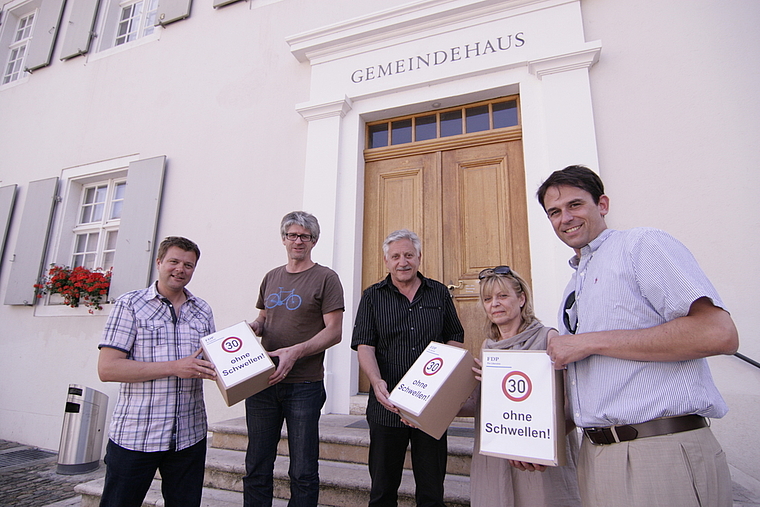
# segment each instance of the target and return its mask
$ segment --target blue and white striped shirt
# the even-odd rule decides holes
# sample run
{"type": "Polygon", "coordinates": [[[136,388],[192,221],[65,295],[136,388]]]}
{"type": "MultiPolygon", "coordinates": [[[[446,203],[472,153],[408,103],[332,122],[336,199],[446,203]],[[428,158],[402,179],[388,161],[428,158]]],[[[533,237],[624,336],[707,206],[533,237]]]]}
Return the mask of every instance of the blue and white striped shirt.
{"type": "MultiPolygon", "coordinates": [[[[675,238],[660,230],[648,228],[637,228],[625,231],[606,229],[588,245],[582,248],[580,258],[575,257],[569,262],[575,271],[565,290],[563,301],[573,289],[576,293],[577,333],[612,330],[626,330],[650,328],[686,315],[694,301],[706,296],[717,306],[723,308],[722,300],[687,248],[675,238]]],[[[594,355],[568,365],[567,391],[574,421],[580,427],[594,427],[638,423],[661,417],[694,414],[715,418],[724,416],[728,408],[714,384],[706,359],[666,362],[625,360],[599,355],[594,355]]],[[[560,333],[569,334],[563,323],[564,304],[559,313],[560,333]]]]}
{"type": "MultiPolygon", "coordinates": [[[[207,426],[202,379],[185,379],[172,376],[144,382],[121,383],[108,437],[121,447],[142,452],[167,451],[175,439],[175,450],[182,450],[197,443],[206,437],[207,426]]],[[[215,328],[212,311],[209,305],[186,290],[187,301],[179,309],[176,323],[173,322],[170,308],[162,299],[154,284],[147,288],[129,292],[118,298],[109,316],[99,348],[110,347],[126,352],[128,359],[151,362],[176,360],[191,355],[200,348],[200,338],[214,332],[215,328]]]]}

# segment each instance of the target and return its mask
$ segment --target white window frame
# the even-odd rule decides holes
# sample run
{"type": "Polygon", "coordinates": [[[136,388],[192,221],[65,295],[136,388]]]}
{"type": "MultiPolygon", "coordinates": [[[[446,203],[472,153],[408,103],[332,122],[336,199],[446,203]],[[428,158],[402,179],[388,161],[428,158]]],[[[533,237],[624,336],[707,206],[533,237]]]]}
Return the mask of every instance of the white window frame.
{"type": "MultiPolygon", "coordinates": [[[[142,16],[139,29],[139,35],[133,39],[117,44],[120,23],[123,9],[140,1],[103,0],[102,8],[104,13],[98,23],[97,36],[94,50],[89,59],[96,60],[127,49],[155,41],[160,39],[162,29],[161,25],[146,27],[147,22],[146,16],[142,16]],[[147,27],[150,33],[144,33],[147,27]]],[[[158,0],[153,0],[156,9],[153,14],[151,25],[155,25],[155,17],[158,7],[158,0]]],[[[148,0],[142,0],[143,5],[148,0]]]]}
{"type": "MultiPolygon", "coordinates": [[[[139,159],[138,155],[133,155],[95,163],[64,169],[60,178],[61,201],[53,220],[51,241],[42,275],[46,275],[51,264],[72,266],[77,231],[92,230],[95,226],[79,224],[83,197],[85,190],[99,183],[128,181],[127,174],[129,163],[139,159]]],[[[46,295],[34,307],[34,316],[81,316],[90,315],[88,309],[82,305],[76,308],[65,307],[61,295],[46,295]]],[[[104,230],[112,230],[120,225],[120,218],[118,223],[110,219],[97,225],[104,230]]]]}
{"type": "Polygon", "coordinates": [[[113,45],[118,46],[134,41],[143,37],[151,35],[155,30],[155,24],[158,8],[158,0],[130,0],[119,4],[119,13],[116,30],[116,36],[113,45]],[[129,24],[129,29],[124,33],[122,33],[122,28],[126,22],[129,24]],[[130,14],[128,18],[124,19],[125,11],[130,8],[130,14]]]}
{"type": "Polygon", "coordinates": [[[7,84],[17,80],[25,76],[24,64],[29,47],[32,38],[34,22],[37,12],[35,10],[19,18],[17,22],[17,27],[14,34],[13,39],[9,47],[8,56],[4,69],[1,84],[7,84]],[[25,21],[26,23],[22,26],[25,21]]]}
{"type": "Polygon", "coordinates": [[[39,21],[39,1],[24,1],[10,4],[8,8],[3,11],[3,22],[0,28],[0,61],[2,65],[2,75],[0,75],[0,87],[8,87],[26,82],[31,74],[25,71],[25,65],[33,35],[35,23],[39,21]],[[8,73],[8,67],[14,51],[24,47],[24,54],[21,58],[17,78],[6,80],[8,73]],[[21,21],[30,16],[35,16],[32,24],[28,26],[28,35],[17,40],[18,33],[21,21]]]}
{"type": "Polygon", "coordinates": [[[110,178],[89,184],[83,185],[80,193],[79,218],[72,231],[74,236],[72,246],[71,261],[68,265],[72,267],[83,266],[91,270],[96,269],[106,271],[113,267],[113,255],[116,249],[115,244],[109,245],[110,234],[118,233],[121,217],[121,206],[126,188],[126,178],[110,178]],[[105,189],[102,201],[92,202],[85,201],[91,190],[97,197],[98,189],[105,189]],[[86,222],[82,221],[86,207],[91,213],[98,211],[98,206],[101,206],[100,216],[86,222]],[[84,237],[87,234],[86,246],[85,250],[80,250],[80,237],[84,237]],[[97,240],[93,249],[88,236],[97,234],[97,240]],[[117,197],[117,190],[122,189],[121,198],[117,197]],[[119,212],[114,213],[117,207],[119,212]]]}

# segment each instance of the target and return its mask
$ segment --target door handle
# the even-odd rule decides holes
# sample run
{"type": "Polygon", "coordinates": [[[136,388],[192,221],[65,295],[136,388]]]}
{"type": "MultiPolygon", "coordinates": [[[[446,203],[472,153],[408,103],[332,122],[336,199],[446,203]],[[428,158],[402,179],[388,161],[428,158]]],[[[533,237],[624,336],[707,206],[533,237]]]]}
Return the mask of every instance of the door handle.
{"type": "Polygon", "coordinates": [[[453,291],[455,290],[462,289],[464,286],[464,282],[461,280],[460,280],[458,285],[449,284],[447,287],[449,291],[453,291]]]}

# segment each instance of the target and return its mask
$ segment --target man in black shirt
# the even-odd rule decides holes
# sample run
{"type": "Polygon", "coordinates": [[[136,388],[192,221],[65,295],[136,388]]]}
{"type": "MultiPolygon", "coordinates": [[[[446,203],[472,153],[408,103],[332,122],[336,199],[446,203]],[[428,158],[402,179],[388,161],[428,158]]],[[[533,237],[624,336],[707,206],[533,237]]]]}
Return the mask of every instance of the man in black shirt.
{"type": "Polygon", "coordinates": [[[416,502],[418,507],[444,507],[443,496],[447,456],[447,434],[437,440],[418,429],[405,425],[401,420],[398,409],[388,400],[389,392],[400,380],[431,341],[457,345],[463,342],[464,332],[447,288],[439,282],[424,277],[418,271],[421,260],[421,242],[416,233],[406,230],[392,232],[383,243],[384,261],[390,274],[382,281],[366,289],[362,296],[357,313],[351,347],[357,351],[360,366],[368,377],[371,386],[366,414],[370,429],[369,471],[372,480],[369,507],[396,507],[407,445],[411,442],[412,465],[416,486],[416,502]]]}

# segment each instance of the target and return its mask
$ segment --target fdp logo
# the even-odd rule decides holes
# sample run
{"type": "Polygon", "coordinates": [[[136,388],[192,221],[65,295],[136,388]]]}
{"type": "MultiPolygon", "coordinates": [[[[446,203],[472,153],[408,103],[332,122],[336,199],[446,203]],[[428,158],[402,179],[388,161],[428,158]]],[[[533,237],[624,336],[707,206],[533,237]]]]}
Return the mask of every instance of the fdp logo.
{"type": "Polygon", "coordinates": [[[513,371],[505,376],[502,382],[502,388],[506,397],[512,401],[519,402],[526,400],[530,395],[532,391],[532,383],[527,374],[519,371],[513,371]]]}
{"type": "Polygon", "coordinates": [[[223,350],[229,353],[234,353],[238,351],[242,348],[243,342],[240,338],[232,336],[224,339],[221,345],[223,350]]]}
{"type": "Polygon", "coordinates": [[[436,373],[442,368],[443,364],[443,359],[437,356],[436,358],[429,360],[425,365],[423,369],[423,373],[428,376],[434,375],[436,373]]]}

